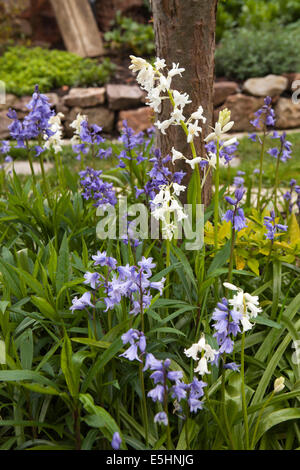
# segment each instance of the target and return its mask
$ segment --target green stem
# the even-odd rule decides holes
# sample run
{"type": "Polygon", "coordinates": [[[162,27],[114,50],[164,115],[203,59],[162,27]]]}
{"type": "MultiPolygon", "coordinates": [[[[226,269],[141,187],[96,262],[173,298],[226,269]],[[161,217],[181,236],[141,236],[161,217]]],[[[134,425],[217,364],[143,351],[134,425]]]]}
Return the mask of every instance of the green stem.
{"type": "Polygon", "coordinates": [[[186,413],[185,430],[186,446],[186,450],[189,450],[190,449],[189,440],[189,435],[188,430],[189,432],[188,426],[189,410],[187,406],[186,413]]]}
{"type": "Polygon", "coordinates": [[[229,422],[228,419],[226,407],[225,392],[225,378],[226,380],[225,373],[226,371],[223,364],[222,367],[222,373],[221,394],[221,398],[222,414],[230,443],[232,449],[234,450],[235,448],[235,444],[232,435],[229,422]]]}
{"type": "Polygon", "coordinates": [[[260,211],[261,207],[261,194],[262,188],[263,168],[263,163],[265,148],[266,130],[264,126],[264,131],[262,143],[261,148],[260,161],[259,184],[257,201],[257,208],[258,212],[260,211]]]}
{"type": "Polygon", "coordinates": [[[42,176],[44,184],[46,195],[48,202],[50,209],[51,207],[51,201],[49,193],[49,189],[48,180],[47,182],[44,166],[42,153],[39,157],[41,170],[42,174],[42,176]]]}
{"type": "MultiPolygon", "coordinates": [[[[166,241],[166,267],[167,269],[170,265],[170,241],[168,238],[166,241]]],[[[170,273],[167,273],[166,278],[166,293],[165,291],[166,298],[169,298],[169,289],[170,277],[170,273]]]]}
{"type": "MultiPolygon", "coordinates": [[[[145,431],[145,437],[146,447],[148,447],[149,436],[148,427],[148,418],[147,409],[146,398],[144,381],[143,366],[143,362],[140,362],[139,369],[140,382],[141,386],[142,398],[142,409],[143,419],[145,431]]],[[[145,328],[144,314],[143,303],[143,294],[141,280],[140,282],[140,299],[141,321],[141,330],[144,334],[145,328]]]]}
{"type": "Polygon", "coordinates": [[[245,357],[244,353],[245,349],[245,333],[242,334],[241,347],[241,384],[242,404],[244,421],[245,435],[245,449],[248,450],[249,448],[249,434],[248,421],[247,406],[245,388],[245,357]]]}
{"type": "Polygon", "coordinates": [[[230,253],[229,269],[228,274],[228,282],[231,283],[232,279],[233,264],[234,256],[235,237],[236,233],[236,232],[233,225],[232,228],[231,242],[230,253]]]}
{"type": "MultiPolygon", "coordinates": [[[[225,432],[224,429],[224,427],[221,422],[213,408],[210,402],[208,391],[204,388],[205,395],[207,404],[212,415],[220,431],[228,445],[232,444],[231,443],[229,438],[225,432]]],[[[231,447],[234,448],[234,447],[235,446],[231,447]]]]}
{"type": "Polygon", "coordinates": [[[220,167],[220,156],[219,158],[220,146],[219,141],[218,139],[217,144],[216,162],[215,179],[215,186],[214,207],[214,234],[215,250],[217,253],[218,245],[218,229],[219,209],[219,195],[220,175],[219,171],[220,167]]]}
{"type": "Polygon", "coordinates": [[[63,168],[61,155],[59,152],[58,156],[59,174],[60,179],[61,189],[65,188],[64,168],[63,170],[63,168]]]}
{"type": "Polygon", "coordinates": [[[80,408],[78,404],[79,403],[76,403],[73,415],[74,423],[75,444],[75,449],[77,450],[81,450],[81,443],[80,424],[80,408]]]}
{"type": "Polygon", "coordinates": [[[142,411],[144,424],[145,434],[145,439],[146,447],[148,447],[149,443],[148,421],[146,398],[144,380],[143,367],[143,363],[142,361],[139,365],[139,372],[141,388],[142,396],[142,411]]]}
{"type": "MultiPolygon", "coordinates": [[[[201,204],[202,197],[201,192],[202,188],[201,187],[201,177],[198,164],[195,166],[197,178],[197,204],[201,204]]],[[[197,154],[195,146],[193,140],[190,143],[191,150],[193,158],[194,160],[197,156],[197,154]]],[[[181,126],[184,131],[186,136],[188,136],[188,129],[186,124],[184,121],[180,121],[181,126]]],[[[172,95],[172,91],[168,89],[168,93],[170,101],[173,107],[174,109],[175,107],[175,103],[172,95]]]]}
{"type": "Polygon", "coordinates": [[[167,450],[172,450],[172,446],[171,433],[169,421],[168,412],[168,392],[167,385],[166,380],[167,382],[166,372],[164,375],[164,410],[167,417],[167,450]]]}
{"type": "Polygon", "coordinates": [[[0,174],[0,195],[3,191],[4,194],[4,189],[5,175],[4,164],[2,169],[1,167],[0,174]]]}
{"type": "Polygon", "coordinates": [[[254,450],[255,446],[255,440],[257,433],[258,428],[263,412],[272,399],[275,393],[274,389],[269,398],[262,407],[261,409],[257,420],[256,423],[251,444],[251,450],[254,450]]]}
{"type": "Polygon", "coordinates": [[[33,180],[34,186],[35,188],[36,186],[36,178],[33,165],[32,156],[30,150],[28,141],[26,141],[26,148],[27,150],[29,163],[33,180]]]}
{"type": "Polygon", "coordinates": [[[277,157],[276,167],[275,174],[275,178],[274,195],[274,207],[276,213],[277,211],[277,192],[279,184],[279,168],[280,158],[281,154],[280,153],[277,157]]]}
{"type": "Polygon", "coordinates": [[[267,260],[266,262],[261,276],[263,280],[264,283],[265,279],[268,269],[269,264],[271,259],[271,256],[273,248],[273,242],[271,239],[271,245],[267,260]]]}

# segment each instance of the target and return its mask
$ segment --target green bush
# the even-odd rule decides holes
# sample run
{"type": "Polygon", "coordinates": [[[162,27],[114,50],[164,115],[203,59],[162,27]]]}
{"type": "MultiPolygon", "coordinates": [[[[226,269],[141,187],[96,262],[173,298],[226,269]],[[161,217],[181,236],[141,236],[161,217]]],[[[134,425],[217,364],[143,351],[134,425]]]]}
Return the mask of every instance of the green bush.
{"type": "Polygon", "coordinates": [[[114,22],[115,28],[104,34],[104,39],[112,49],[125,49],[126,51],[131,50],[136,54],[141,56],[144,55],[148,56],[154,53],[155,48],[154,39],[154,31],[152,25],[146,25],[135,21],[130,18],[121,16],[120,12],[117,12],[116,18],[114,22]]]}
{"type": "Polygon", "coordinates": [[[283,27],[278,25],[275,30],[274,26],[262,30],[239,28],[232,31],[228,31],[224,36],[216,50],[216,75],[234,79],[238,79],[243,80],[251,77],[264,76],[271,73],[278,74],[300,71],[300,46],[299,42],[300,32],[300,22],[283,27]]]}
{"type": "Polygon", "coordinates": [[[216,32],[217,36],[217,40],[220,40],[226,30],[230,29],[237,26],[244,27],[252,26],[259,29],[263,29],[265,25],[276,21],[282,25],[291,23],[297,21],[300,15],[300,4],[299,0],[221,0],[218,5],[217,24],[217,28],[216,32]]]}
{"type": "Polygon", "coordinates": [[[64,85],[73,86],[90,86],[102,84],[108,81],[114,69],[114,65],[106,57],[100,65],[97,61],[90,59],[84,59],[74,54],[68,52],[56,50],[46,50],[38,47],[30,48],[16,46],[8,49],[0,59],[0,79],[6,83],[6,91],[20,96],[32,93],[35,84],[39,84],[40,90],[44,93],[60,87],[64,85]]]}

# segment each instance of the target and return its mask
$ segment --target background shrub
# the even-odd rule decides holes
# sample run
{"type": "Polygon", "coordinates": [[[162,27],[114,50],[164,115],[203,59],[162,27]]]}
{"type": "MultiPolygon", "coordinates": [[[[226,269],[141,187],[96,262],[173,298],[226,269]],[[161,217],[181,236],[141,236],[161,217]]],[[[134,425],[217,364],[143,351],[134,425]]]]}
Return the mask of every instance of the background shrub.
{"type": "Polygon", "coordinates": [[[282,25],[288,24],[297,21],[300,16],[300,2],[297,0],[221,0],[218,5],[217,22],[217,28],[216,30],[217,40],[220,40],[226,30],[236,27],[244,27],[252,26],[259,29],[263,28],[269,23],[276,22],[282,25]]]}
{"type": "Polygon", "coordinates": [[[121,16],[120,12],[117,12],[116,17],[113,23],[113,29],[104,34],[104,39],[108,42],[108,46],[114,49],[123,49],[127,51],[130,50],[139,55],[144,55],[148,56],[154,53],[155,49],[154,38],[154,33],[153,26],[150,24],[146,25],[135,21],[128,17],[121,16]]]}
{"type": "Polygon", "coordinates": [[[97,61],[90,59],[84,59],[74,54],[64,51],[43,49],[38,47],[33,48],[29,48],[22,46],[16,46],[8,49],[0,59],[0,79],[6,83],[6,88],[7,92],[15,94],[19,96],[31,94],[35,84],[38,83],[41,91],[46,92],[60,87],[64,85],[73,86],[90,86],[102,84],[108,81],[114,69],[114,66],[107,57],[100,65],[97,61]]]}
{"type": "Polygon", "coordinates": [[[300,71],[300,45],[299,41],[300,33],[300,21],[283,27],[278,24],[275,31],[273,25],[261,30],[241,28],[231,31],[226,32],[216,51],[216,72],[217,76],[225,76],[229,78],[244,80],[251,77],[264,76],[271,73],[278,74],[300,71]]]}

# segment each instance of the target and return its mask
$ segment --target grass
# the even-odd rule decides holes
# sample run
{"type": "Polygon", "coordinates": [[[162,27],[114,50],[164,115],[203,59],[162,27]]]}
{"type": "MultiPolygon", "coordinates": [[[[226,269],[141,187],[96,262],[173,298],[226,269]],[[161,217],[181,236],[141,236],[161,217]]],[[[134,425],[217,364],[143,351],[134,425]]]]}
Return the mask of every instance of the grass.
{"type": "MultiPolygon", "coordinates": [[[[240,166],[228,169],[228,166],[221,168],[221,179],[231,181],[238,171],[244,171],[248,177],[253,174],[254,169],[258,168],[260,149],[260,145],[249,140],[248,137],[244,137],[239,140],[239,144],[237,156],[240,160],[240,166]]],[[[286,163],[281,163],[279,167],[279,177],[281,182],[287,185],[292,178],[297,178],[297,175],[300,175],[300,133],[292,133],[287,137],[293,145],[293,150],[292,159],[286,163]]],[[[116,168],[118,161],[117,157],[112,157],[106,160],[96,159],[96,164],[94,165],[91,157],[86,155],[84,166],[93,166],[98,170],[108,171],[116,168]]],[[[270,182],[274,181],[274,175],[276,160],[266,153],[263,167],[264,173],[263,186],[270,186],[270,182]]],[[[63,147],[62,157],[63,161],[68,164],[72,172],[80,172],[80,162],[75,159],[74,153],[70,144],[63,147]]],[[[26,152],[22,149],[12,149],[11,156],[16,160],[26,160],[26,152]]],[[[269,140],[266,147],[266,151],[273,146],[278,145],[278,140],[269,140]]],[[[106,148],[111,145],[111,141],[106,141],[103,147],[106,148]]],[[[117,143],[113,144],[114,149],[121,148],[117,143]]],[[[55,173],[54,169],[50,171],[50,179],[55,173]]],[[[254,178],[254,185],[256,181],[254,178]]]]}
{"type": "MultiPolygon", "coordinates": [[[[236,175],[237,171],[244,171],[248,176],[252,175],[254,170],[258,167],[259,163],[260,147],[259,143],[254,143],[247,137],[243,137],[240,141],[237,155],[239,158],[241,163],[238,167],[230,169],[230,178],[236,175]]],[[[279,167],[279,178],[281,182],[288,184],[292,178],[297,178],[297,175],[300,175],[300,133],[290,133],[288,139],[293,145],[292,159],[285,163],[281,163],[279,167]]],[[[274,179],[274,174],[276,162],[276,159],[265,153],[263,168],[264,173],[263,182],[264,186],[269,186],[274,179]]],[[[278,140],[274,140],[268,139],[268,143],[266,147],[266,153],[270,147],[278,146],[278,140]]],[[[228,173],[228,169],[226,167],[221,169],[221,177],[225,179],[228,173]]]]}

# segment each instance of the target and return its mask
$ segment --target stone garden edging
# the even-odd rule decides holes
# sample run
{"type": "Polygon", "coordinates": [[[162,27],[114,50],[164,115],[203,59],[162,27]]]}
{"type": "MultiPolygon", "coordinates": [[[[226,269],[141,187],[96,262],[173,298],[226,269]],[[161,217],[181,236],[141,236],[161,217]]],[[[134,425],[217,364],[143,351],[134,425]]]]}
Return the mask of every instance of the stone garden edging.
{"type": "MultiPolygon", "coordinates": [[[[64,114],[63,123],[66,137],[72,136],[72,129],[68,126],[75,118],[78,113],[87,115],[90,123],[96,123],[103,127],[104,134],[114,134],[122,129],[122,122],[125,118],[130,126],[136,131],[142,131],[153,125],[153,117],[151,109],[146,105],[145,94],[137,85],[109,84],[104,87],[82,88],[72,87],[65,96],[60,96],[56,93],[46,93],[56,111],[64,114]]],[[[262,106],[264,97],[268,95],[272,97],[277,120],[276,129],[291,129],[300,127],[300,99],[298,105],[292,101],[292,94],[296,91],[291,87],[295,81],[300,79],[300,73],[282,76],[270,75],[264,77],[247,79],[242,85],[232,81],[223,80],[214,83],[214,97],[215,121],[220,110],[226,107],[232,111],[232,119],[236,122],[232,131],[241,132],[254,130],[249,121],[254,118],[254,113],[262,106]]],[[[7,128],[11,121],[6,116],[7,110],[11,107],[17,110],[18,115],[21,119],[27,112],[26,104],[30,101],[30,97],[26,96],[20,98],[7,93],[6,104],[0,106],[0,140],[10,137],[7,128]]]]}

